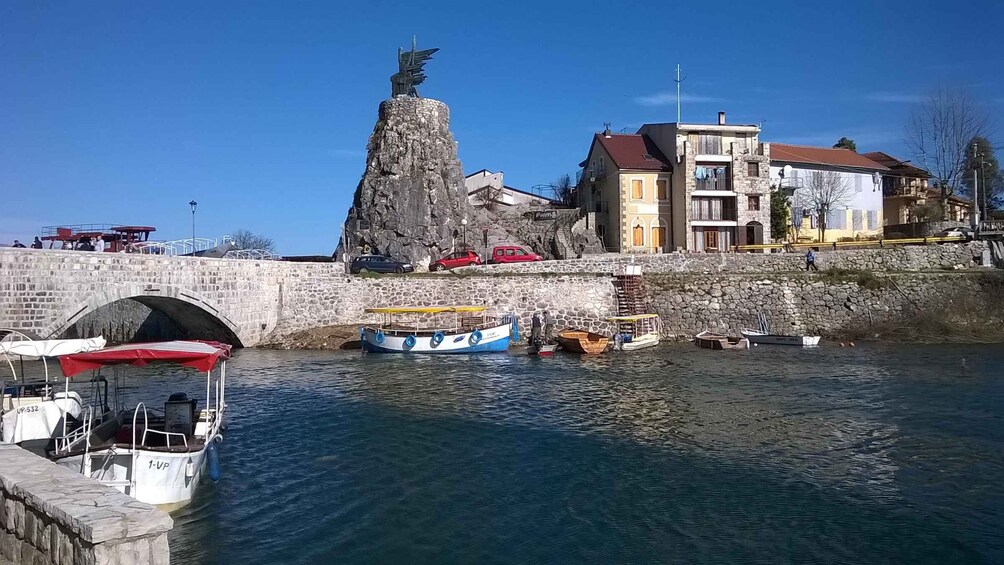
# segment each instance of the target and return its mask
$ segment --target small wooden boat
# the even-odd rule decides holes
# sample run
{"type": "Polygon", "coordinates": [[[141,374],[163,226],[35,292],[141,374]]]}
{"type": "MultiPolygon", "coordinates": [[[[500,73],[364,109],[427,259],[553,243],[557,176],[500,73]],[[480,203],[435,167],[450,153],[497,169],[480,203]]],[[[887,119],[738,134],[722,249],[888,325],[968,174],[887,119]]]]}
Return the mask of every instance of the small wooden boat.
{"type": "Polygon", "coordinates": [[[534,347],[532,346],[528,347],[528,355],[536,355],[542,357],[552,357],[557,347],[557,344],[543,344],[538,347],[534,347]]]}
{"type": "Polygon", "coordinates": [[[758,313],[757,318],[759,329],[756,330],[746,329],[741,330],[742,335],[754,344],[777,345],[786,345],[806,347],[813,347],[818,345],[820,340],[820,336],[786,335],[782,335],[772,334],[768,323],[766,317],[763,313],[758,313]]]}
{"type": "Polygon", "coordinates": [[[584,354],[600,354],[605,351],[609,342],[609,338],[603,335],[594,333],[579,329],[568,329],[559,331],[556,339],[563,349],[567,351],[584,354]]]}
{"type": "Polygon", "coordinates": [[[618,324],[618,330],[614,337],[615,349],[623,351],[632,351],[658,345],[660,341],[660,333],[659,329],[661,325],[657,314],[641,314],[637,315],[611,317],[606,320],[618,324]]]}
{"type": "Polygon", "coordinates": [[[728,336],[705,331],[695,335],[694,342],[700,347],[715,350],[740,349],[749,349],[749,340],[743,337],[728,336]]]}

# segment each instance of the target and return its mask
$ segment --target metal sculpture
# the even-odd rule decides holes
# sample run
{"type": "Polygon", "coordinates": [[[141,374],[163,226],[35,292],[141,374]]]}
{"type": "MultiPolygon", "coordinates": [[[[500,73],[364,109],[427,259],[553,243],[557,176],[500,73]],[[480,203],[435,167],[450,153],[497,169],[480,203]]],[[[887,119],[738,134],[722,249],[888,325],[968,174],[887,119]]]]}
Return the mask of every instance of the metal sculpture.
{"type": "Polygon", "coordinates": [[[390,78],[392,85],[392,96],[405,96],[418,97],[416,86],[422,83],[426,78],[423,69],[425,62],[432,58],[433,54],[439,50],[438,48],[423,50],[417,50],[417,38],[413,37],[412,49],[405,53],[400,47],[398,53],[399,71],[390,78]]]}

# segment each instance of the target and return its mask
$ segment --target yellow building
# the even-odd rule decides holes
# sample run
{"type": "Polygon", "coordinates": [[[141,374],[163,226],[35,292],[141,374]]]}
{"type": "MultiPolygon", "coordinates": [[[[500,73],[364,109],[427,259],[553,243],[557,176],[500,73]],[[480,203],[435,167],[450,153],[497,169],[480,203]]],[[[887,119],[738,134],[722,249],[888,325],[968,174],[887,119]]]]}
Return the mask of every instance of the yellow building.
{"type": "Polygon", "coordinates": [[[595,135],[586,160],[580,164],[583,170],[578,190],[578,203],[588,214],[607,251],[622,252],[660,253],[672,250],[669,231],[672,219],[671,186],[672,164],[647,136],[635,134],[613,134],[608,130],[595,135]]]}

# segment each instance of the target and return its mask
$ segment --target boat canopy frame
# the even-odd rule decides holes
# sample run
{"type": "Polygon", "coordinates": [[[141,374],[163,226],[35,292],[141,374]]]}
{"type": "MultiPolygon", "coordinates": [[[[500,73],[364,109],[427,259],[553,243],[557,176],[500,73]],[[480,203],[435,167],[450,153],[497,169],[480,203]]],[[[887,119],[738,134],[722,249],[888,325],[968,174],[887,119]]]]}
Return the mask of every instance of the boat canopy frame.
{"type": "Polygon", "coordinates": [[[471,331],[503,324],[496,313],[488,313],[488,306],[405,306],[403,307],[377,307],[364,309],[364,313],[379,314],[383,315],[383,321],[379,324],[366,324],[362,326],[379,330],[390,335],[413,335],[417,336],[432,335],[438,332],[449,333],[457,333],[461,331],[471,331]],[[436,316],[443,314],[453,314],[452,326],[448,325],[427,327],[394,326],[394,315],[429,314],[436,316]],[[481,314],[477,324],[471,324],[475,316],[463,317],[464,313],[481,314]]]}

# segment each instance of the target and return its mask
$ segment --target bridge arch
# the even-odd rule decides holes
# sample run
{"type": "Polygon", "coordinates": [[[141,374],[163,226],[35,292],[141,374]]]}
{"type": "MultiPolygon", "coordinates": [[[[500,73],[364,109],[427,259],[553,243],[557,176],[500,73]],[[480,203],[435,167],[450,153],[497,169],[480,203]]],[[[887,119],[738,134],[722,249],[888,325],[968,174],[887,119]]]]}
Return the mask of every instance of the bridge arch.
{"type": "Polygon", "coordinates": [[[41,333],[50,338],[61,337],[76,324],[101,308],[126,300],[132,300],[162,314],[168,318],[190,338],[213,339],[229,343],[236,347],[243,347],[244,343],[240,328],[231,320],[212,302],[192,291],[168,285],[147,286],[121,285],[107,288],[93,294],[88,300],[71,306],[58,314],[53,322],[41,333]]]}

